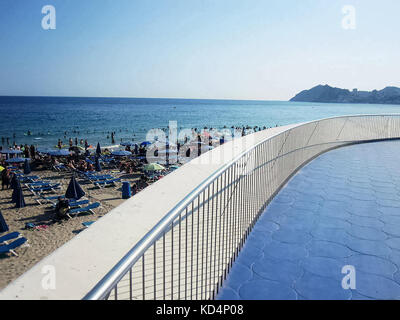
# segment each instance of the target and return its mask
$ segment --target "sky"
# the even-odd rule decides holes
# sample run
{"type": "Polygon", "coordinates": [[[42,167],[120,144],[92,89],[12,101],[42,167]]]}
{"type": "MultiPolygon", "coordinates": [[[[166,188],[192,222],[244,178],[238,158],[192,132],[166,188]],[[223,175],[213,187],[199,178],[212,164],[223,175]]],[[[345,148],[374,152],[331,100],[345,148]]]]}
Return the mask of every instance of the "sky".
{"type": "Polygon", "coordinates": [[[400,70],[399,57],[400,1],[392,0],[195,0],[0,0],[0,95],[106,97],[132,97],[267,100],[288,100],[300,91],[321,84],[350,89],[368,90],[381,89],[387,86],[400,86],[400,70]],[[53,5],[56,11],[56,30],[42,29],[42,8],[46,5],[53,5]],[[355,9],[355,29],[343,28],[343,21],[348,15],[341,11],[346,4],[355,9]]]}

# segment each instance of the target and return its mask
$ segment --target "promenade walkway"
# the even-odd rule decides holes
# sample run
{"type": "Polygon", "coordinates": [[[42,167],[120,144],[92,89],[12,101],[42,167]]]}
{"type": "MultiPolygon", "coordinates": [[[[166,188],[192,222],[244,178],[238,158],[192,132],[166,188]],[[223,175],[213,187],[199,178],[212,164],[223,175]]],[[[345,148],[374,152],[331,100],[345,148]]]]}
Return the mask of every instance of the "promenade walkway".
{"type": "Polygon", "coordinates": [[[400,141],[390,141],[355,145],[337,149],[322,155],[300,170],[276,196],[255,226],[233,267],[219,294],[217,299],[400,299],[400,141]],[[342,268],[348,265],[355,266],[355,289],[342,289],[342,279],[346,276],[342,272],[342,268]]]}

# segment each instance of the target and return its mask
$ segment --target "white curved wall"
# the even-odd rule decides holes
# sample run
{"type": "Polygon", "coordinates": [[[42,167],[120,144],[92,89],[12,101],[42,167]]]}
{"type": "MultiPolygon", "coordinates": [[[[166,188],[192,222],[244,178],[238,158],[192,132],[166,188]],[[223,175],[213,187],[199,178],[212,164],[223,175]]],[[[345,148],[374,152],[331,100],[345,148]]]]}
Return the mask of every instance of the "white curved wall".
{"type": "Polygon", "coordinates": [[[193,160],[145,189],[108,213],[87,229],[78,234],[71,240],[42,260],[24,274],[10,284],[0,292],[0,299],[81,299],[132,247],[139,240],[171,209],[200,183],[228,161],[255,144],[273,135],[295,126],[291,125],[258,132],[226,143],[220,147],[210,151],[193,160]],[[56,267],[56,289],[43,289],[41,283],[45,276],[42,272],[47,265],[56,267]]]}
{"type": "Polygon", "coordinates": [[[258,212],[259,208],[286,180],[296,170],[303,164],[318,154],[335,147],[351,143],[370,140],[394,138],[400,137],[400,117],[395,115],[389,116],[366,116],[340,117],[270,129],[231,141],[218,148],[206,153],[155,183],[111,211],[88,229],[82,232],[43,260],[0,292],[0,299],[80,299],[87,294],[128,251],[168,212],[181,200],[212,174],[243,152],[262,142],[257,148],[257,165],[263,164],[264,169],[268,167],[266,179],[259,179],[248,194],[254,197],[254,213],[258,212]],[[41,285],[44,275],[41,270],[48,265],[56,267],[56,288],[46,290],[41,285]],[[264,191],[260,198],[260,190],[264,191]]]}

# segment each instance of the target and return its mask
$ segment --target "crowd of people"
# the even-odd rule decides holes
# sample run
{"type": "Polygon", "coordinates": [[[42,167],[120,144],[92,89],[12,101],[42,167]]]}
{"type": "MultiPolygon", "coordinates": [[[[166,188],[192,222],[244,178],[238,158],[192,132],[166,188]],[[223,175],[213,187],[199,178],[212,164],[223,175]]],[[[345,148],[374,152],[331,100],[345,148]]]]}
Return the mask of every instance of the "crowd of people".
{"type": "MultiPolygon", "coordinates": [[[[20,150],[24,157],[31,159],[31,163],[35,168],[41,165],[46,169],[50,169],[56,166],[64,166],[71,170],[78,170],[82,172],[95,171],[95,166],[93,161],[87,161],[90,155],[89,148],[90,146],[87,139],[76,139],[69,138],[69,149],[72,155],[61,158],[62,159],[39,152],[34,145],[18,145],[14,143],[13,149],[20,150]],[[83,147],[77,149],[78,143],[83,147]]],[[[186,134],[183,140],[176,142],[170,150],[168,143],[160,148],[163,149],[167,148],[172,153],[180,154],[182,146],[190,144],[198,147],[198,151],[193,148],[185,148],[184,153],[186,157],[200,156],[204,145],[212,147],[216,144],[223,144],[226,139],[225,134],[235,136],[233,137],[244,136],[250,133],[267,129],[267,127],[252,126],[235,127],[227,128],[225,125],[222,130],[205,127],[203,129],[191,128],[191,134],[186,134]]],[[[133,144],[125,146],[125,151],[131,152],[134,159],[127,158],[115,162],[115,169],[119,169],[120,172],[125,172],[130,174],[140,171],[142,162],[146,163],[146,156],[148,156],[148,145],[139,144],[133,144]]],[[[1,172],[2,182],[2,189],[7,188],[11,179],[9,170],[6,169],[1,172]]],[[[152,153],[155,157],[159,156],[159,147],[153,147],[152,153]]],[[[59,149],[66,148],[61,139],[58,139],[57,145],[59,149]]],[[[0,166],[7,168],[4,157],[0,157],[0,166]]],[[[101,153],[106,156],[111,154],[110,150],[104,148],[101,153]]],[[[2,143],[4,146],[6,142],[9,146],[9,138],[1,137],[2,143]]],[[[116,132],[111,132],[111,137],[114,141],[116,132]]],[[[168,136],[166,132],[166,138],[168,142],[168,136]]],[[[164,128],[163,131],[168,131],[164,128]]]]}

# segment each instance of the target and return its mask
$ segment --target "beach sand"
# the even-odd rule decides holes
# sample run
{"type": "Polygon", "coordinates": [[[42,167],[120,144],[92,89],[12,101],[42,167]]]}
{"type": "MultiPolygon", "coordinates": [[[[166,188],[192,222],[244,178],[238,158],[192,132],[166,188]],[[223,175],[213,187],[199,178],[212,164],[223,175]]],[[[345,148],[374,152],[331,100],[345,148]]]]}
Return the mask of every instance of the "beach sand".
{"type": "MultiPolygon", "coordinates": [[[[28,239],[27,245],[16,249],[18,257],[10,254],[0,255],[0,289],[4,288],[13,280],[21,275],[45,257],[68,241],[85,228],[81,223],[89,221],[95,221],[100,218],[112,209],[123,202],[121,188],[121,184],[115,186],[99,189],[79,178],[78,181],[86,194],[84,198],[89,199],[91,203],[97,201],[101,203],[101,207],[94,210],[96,215],[88,214],[82,214],[71,219],[58,222],[53,221],[54,213],[52,205],[48,204],[39,205],[30,191],[24,188],[23,191],[26,204],[26,208],[16,209],[11,201],[12,190],[0,190],[0,209],[9,227],[9,232],[18,231],[23,236],[28,239]],[[41,229],[25,229],[25,223],[33,223],[36,225],[47,225],[47,228],[41,229]]],[[[30,174],[37,175],[46,180],[62,183],[61,184],[62,189],[47,195],[60,195],[64,194],[68,186],[71,174],[46,170],[44,171],[35,171],[30,174]]],[[[128,181],[131,183],[139,180],[140,173],[131,174],[112,172],[110,173],[117,177],[121,177],[122,181],[128,181]]],[[[100,173],[106,174],[111,171],[104,170],[100,173]]]]}

